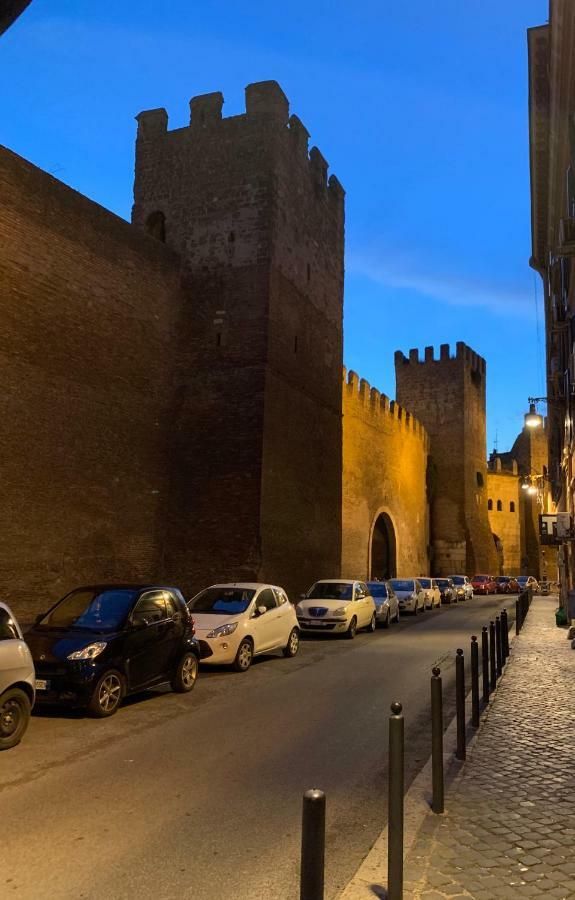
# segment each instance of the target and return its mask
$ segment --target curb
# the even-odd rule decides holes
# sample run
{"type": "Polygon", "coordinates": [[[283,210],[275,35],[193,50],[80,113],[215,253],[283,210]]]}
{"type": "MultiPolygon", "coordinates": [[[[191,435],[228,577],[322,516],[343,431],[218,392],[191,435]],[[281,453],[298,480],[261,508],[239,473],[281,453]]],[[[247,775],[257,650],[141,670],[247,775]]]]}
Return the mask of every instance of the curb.
{"type": "MultiPolygon", "coordinates": [[[[371,849],[348,883],[336,896],[336,900],[383,900],[387,897],[388,829],[387,824],[375,841],[371,849]]],[[[421,827],[428,816],[438,817],[431,809],[432,787],[432,760],[431,755],[412,783],[404,798],[404,861],[412,849],[421,827]]],[[[456,783],[467,761],[456,760],[454,749],[444,753],[444,784],[446,799],[448,790],[456,783]]],[[[490,694],[489,702],[481,711],[480,725],[473,732],[467,743],[467,753],[471,750],[483,728],[484,721],[497,697],[497,690],[490,694]]],[[[444,745],[455,747],[457,740],[457,719],[455,715],[444,732],[444,745]]],[[[506,674],[508,662],[512,660],[511,649],[518,636],[509,632],[510,654],[497,685],[506,674]]],[[[471,700],[471,690],[466,694],[466,710],[471,700]]],[[[449,818],[449,809],[439,817],[445,819],[449,818]]],[[[466,724],[467,732],[470,726],[466,724]]]]}

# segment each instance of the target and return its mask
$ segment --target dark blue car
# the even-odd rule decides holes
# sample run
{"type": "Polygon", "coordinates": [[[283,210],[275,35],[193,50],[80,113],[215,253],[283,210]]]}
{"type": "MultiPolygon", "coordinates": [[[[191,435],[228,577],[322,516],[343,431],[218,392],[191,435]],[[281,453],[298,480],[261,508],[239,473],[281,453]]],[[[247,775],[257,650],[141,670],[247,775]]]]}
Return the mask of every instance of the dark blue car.
{"type": "Polygon", "coordinates": [[[46,613],[38,617],[35,626],[25,635],[36,669],[36,702],[86,707],[93,716],[106,717],[115,713],[123,698],[128,694],[167,683],[177,692],[187,692],[193,689],[198,674],[199,652],[192,619],[179,589],[161,585],[131,585],[109,584],[80,587],[69,593],[46,613]]]}

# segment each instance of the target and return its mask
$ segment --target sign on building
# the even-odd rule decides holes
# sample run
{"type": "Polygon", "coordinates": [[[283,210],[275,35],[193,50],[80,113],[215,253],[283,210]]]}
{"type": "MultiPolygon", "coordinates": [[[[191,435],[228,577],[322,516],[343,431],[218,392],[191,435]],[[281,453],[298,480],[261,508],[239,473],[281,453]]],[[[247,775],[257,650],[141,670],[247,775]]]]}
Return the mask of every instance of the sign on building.
{"type": "Polygon", "coordinates": [[[573,532],[573,525],[570,513],[566,512],[560,512],[552,514],[540,514],[539,519],[539,529],[540,541],[542,545],[556,545],[568,540],[573,540],[575,536],[573,532]]]}

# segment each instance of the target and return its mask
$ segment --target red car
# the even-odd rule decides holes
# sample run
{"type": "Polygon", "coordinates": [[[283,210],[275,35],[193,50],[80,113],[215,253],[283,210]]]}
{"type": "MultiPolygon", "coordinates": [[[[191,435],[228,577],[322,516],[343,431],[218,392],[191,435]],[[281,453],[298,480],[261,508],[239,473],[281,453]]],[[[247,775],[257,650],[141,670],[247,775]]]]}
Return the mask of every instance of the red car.
{"type": "Polygon", "coordinates": [[[485,595],[498,593],[499,587],[497,582],[492,575],[475,575],[471,581],[473,588],[474,594],[485,594],[485,595]]]}

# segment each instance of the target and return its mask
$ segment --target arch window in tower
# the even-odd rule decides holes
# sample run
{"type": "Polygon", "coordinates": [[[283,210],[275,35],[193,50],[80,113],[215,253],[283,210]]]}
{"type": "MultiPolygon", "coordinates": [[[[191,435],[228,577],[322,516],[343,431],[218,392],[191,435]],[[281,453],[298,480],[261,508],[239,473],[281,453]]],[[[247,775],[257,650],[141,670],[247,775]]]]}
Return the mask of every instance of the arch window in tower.
{"type": "Polygon", "coordinates": [[[497,502],[497,511],[502,511],[502,502],[503,501],[499,500],[497,502]]]}
{"type": "Polygon", "coordinates": [[[153,212],[147,217],[145,227],[148,234],[164,243],[166,239],[165,215],[160,211],[153,212]]]}
{"type": "Polygon", "coordinates": [[[510,512],[513,513],[515,512],[515,505],[514,501],[510,501],[510,512]]]}
{"type": "Polygon", "coordinates": [[[488,510],[493,510],[493,501],[492,499],[488,499],[488,510]]]}

